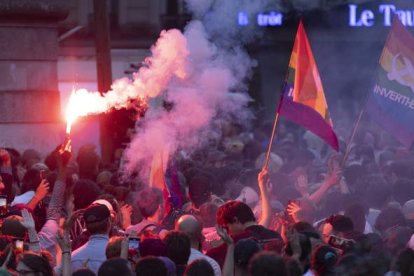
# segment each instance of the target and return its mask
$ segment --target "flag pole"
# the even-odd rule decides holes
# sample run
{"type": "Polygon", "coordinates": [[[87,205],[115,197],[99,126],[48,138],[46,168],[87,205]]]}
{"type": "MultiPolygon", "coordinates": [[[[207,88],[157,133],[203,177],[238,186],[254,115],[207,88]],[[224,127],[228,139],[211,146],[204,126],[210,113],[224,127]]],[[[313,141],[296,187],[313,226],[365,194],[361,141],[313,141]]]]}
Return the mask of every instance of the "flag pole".
{"type": "Polygon", "coordinates": [[[369,94],[362,109],[359,114],[358,118],[355,124],[352,132],[348,140],[346,145],[346,149],[342,160],[340,166],[341,169],[343,169],[349,156],[350,151],[351,149],[351,145],[353,141],[358,128],[359,128],[360,123],[363,115],[364,114],[367,101],[369,94]]]}
{"type": "Polygon", "coordinates": [[[265,163],[264,164],[263,169],[266,168],[267,170],[269,161],[270,158],[271,150],[273,142],[276,132],[277,125],[279,120],[279,116],[281,108],[282,105],[287,82],[287,79],[289,74],[289,70],[287,70],[286,74],[282,88],[282,92],[278,106],[276,112],[273,126],[271,136],[268,147],[266,155],[265,163]]]}
{"type": "Polygon", "coordinates": [[[367,105],[368,102],[374,87],[365,95],[364,103],[360,112],[351,134],[347,142],[346,147],[346,148],[340,167],[342,169],[344,168],[347,160],[349,156],[349,154],[351,150],[351,145],[355,137],[357,131],[360,125],[361,120],[365,112],[367,105]]]}
{"type": "Polygon", "coordinates": [[[276,112],[275,118],[272,130],[271,136],[268,147],[266,157],[265,163],[263,167],[263,168],[267,168],[268,166],[271,150],[273,142],[275,135],[275,133],[279,118],[279,111],[280,107],[283,97],[283,95],[280,100],[280,102],[276,112]]]}
{"type": "MultiPolygon", "coordinates": [[[[264,164],[263,169],[268,168],[269,159],[270,159],[271,150],[273,142],[275,135],[276,129],[279,119],[279,115],[281,108],[283,100],[283,95],[284,95],[289,75],[289,67],[290,61],[292,57],[292,54],[291,54],[288,65],[288,69],[286,72],[284,80],[282,87],[282,92],[278,106],[276,112],[273,126],[271,136],[268,147],[266,155],[265,163],[264,164]]],[[[293,48],[296,41],[297,31],[294,38],[294,42],[292,48],[293,52],[293,48]]],[[[300,18],[299,25],[301,24],[301,20],[300,18]]]]}

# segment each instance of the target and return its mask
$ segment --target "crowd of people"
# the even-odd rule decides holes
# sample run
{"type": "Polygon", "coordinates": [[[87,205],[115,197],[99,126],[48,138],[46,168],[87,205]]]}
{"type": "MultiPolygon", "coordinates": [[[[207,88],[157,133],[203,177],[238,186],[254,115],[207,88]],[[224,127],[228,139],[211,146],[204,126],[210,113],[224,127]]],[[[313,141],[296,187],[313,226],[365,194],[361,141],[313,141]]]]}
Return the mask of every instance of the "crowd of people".
{"type": "Polygon", "coordinates": [[[351,146],[344,143],[349,127],[346,122],[338,122],[337,133],[340,139],[340,152],[334,152],[312,133],[282,120],[277,129],[277,139],[272,148],[268,166],[264,167],[271,124],[259,124],[250,132],[235,124],[227,124],[204,148],[188,154],[178,150],[171,158],[162,185],[149,185],[148,179],[136,176],[125,177],[119,167],[102,164],[94,146],[84,145],[76,154],[70,151],[70,139],[46,156],[41,156],[34,148],[21,152],[8,148],[0,149],[0,212],[1,220],[0,233],[0,275],[118,275],[212,275],[261,275],[414,275],[414,150],[397,144],[385,133],[363,122],[351,146]]]}

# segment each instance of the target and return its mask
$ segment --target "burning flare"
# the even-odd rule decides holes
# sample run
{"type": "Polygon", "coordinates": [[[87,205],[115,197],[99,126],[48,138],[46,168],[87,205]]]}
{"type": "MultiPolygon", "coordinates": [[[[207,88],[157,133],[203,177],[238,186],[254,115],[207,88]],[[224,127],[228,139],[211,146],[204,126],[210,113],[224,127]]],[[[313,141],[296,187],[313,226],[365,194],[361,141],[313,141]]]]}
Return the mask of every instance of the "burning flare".
{"type": "Polygon", "coordinates": [[[138,111],[142,111],[147,109],[147,102],[146,97],[135,95],[135,99],[129,96],[113,90],[108,91],[106,94],[102,95],[98,92],[91,92],[84,89],[80,89],[78,90],[73,90],[68,102],[66,109],[66,114],[65,116],[67,124],[66,129],[66,134],[69,135],[71,131],[71,127],[75,120],[80,117],[108,112],[113,108],[117,109],[124,108],[132,108],[138,111]]]}
{"type": "Polygon", "coordinates": [[[73,90],[71,95],[66,109],[66,120],[67,122],[66,133],[70,135],[72,123],[79,117],[85,116],[91,114],[96,114],[108,111],[110,107],[102,96],[99,92],[89,92],[85,89],[78,90],[73,90]]]}

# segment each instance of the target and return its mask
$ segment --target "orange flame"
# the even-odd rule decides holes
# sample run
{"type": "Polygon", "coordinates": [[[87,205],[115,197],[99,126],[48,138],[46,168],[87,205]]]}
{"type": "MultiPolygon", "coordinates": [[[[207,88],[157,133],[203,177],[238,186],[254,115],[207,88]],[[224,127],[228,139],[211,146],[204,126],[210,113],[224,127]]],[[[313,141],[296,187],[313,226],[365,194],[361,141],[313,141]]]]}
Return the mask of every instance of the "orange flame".
{"type": "Polygon", "coordinates": [[[89,92],[85,89],[78,90],[73,90],[66,108],[66,113],[65,117],[67,122],[66,133],[70,134],[72,125],[77,118],[91,114],[106,112],[109,108],[104,98],[100,94],[99,92],[89,92]]]}
{"type": "Polygon", "coordinates": [[[67,124],[65,133],[70,134],[72,125],[77,118],[93,114],[98,114],[108,112],[112,108],[118,109],[123,108],[132,108],[138,111],[147,110],[147,102],[146,97],[138,96],[134,99],[129,98],[111,91],[103,95],[98,92],[90,92],[85,89],[81,89],[77,90],[73,90],[68,102],[65,116],[67,124]]]}

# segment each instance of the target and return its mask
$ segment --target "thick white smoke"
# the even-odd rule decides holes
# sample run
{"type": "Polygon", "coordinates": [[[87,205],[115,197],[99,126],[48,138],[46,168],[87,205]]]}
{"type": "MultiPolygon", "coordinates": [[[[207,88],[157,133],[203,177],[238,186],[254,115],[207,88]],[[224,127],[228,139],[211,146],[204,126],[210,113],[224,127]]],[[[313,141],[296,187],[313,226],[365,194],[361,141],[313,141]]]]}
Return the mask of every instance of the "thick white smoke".
{"type": "MultiPolygon", "coordinates": [[[[144,70],[155,79],[156,85],[148,78],[146,83],[159,86],[154,91],[162,91],[159,97],[171,104],[172,109],[167,111],[161,104],[150,104],[145,117],[136,129],[136,133],[126,151],[124,156],[127,161],[124,167],[126,172],[140,171],[142,176],[147,176],[153,156],[167,149],[171,155],[179,149],[190,153],[206,143],[210,134],[220,132],[219,126],[224,122],[235,121],[239,123],[248,124],[252,117],[251,111],[247,108],[250,98],[247,93],[247,83],[251,75],[252,69],[256,64],[245,51],[244,44],[259,34],[252,29],[243,29],[237,25],[237,12],[241,10],[253,14],[267,7],[271,1],[245,1],[241,4],[237,1],[198,1],[187,1],[188,6],[196,18],[187,25],[183,34],[175,30],[168,31],[163,33],[163,40],[160,39],[152,50],[151,64],[144,70]],[[154,68],[152,64],[163,64],[157,58],[156,53],[164,53],[164,48],[181,53],[176,55],[186,60],[179,63],[177,67],[161,67],[154,68]],[[168,38],[177,41],[185,40],[185,43],[175,43],[171,46],[168,38]],[[158,73],[167,76],[162,82],[158,81],[158,73]]],[[[141,69],[135,76],[135,83],[141,79],[141,69]]],[[[150,97],[157,95],[151,92],[150,97]]]]}

